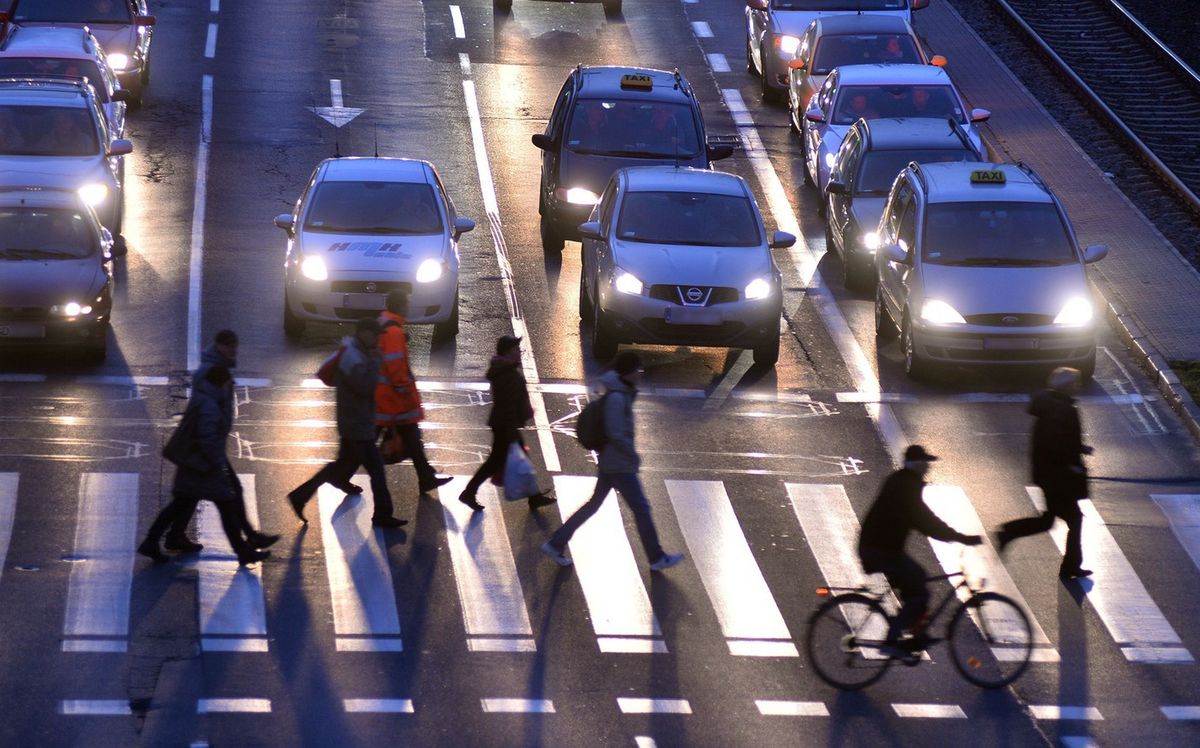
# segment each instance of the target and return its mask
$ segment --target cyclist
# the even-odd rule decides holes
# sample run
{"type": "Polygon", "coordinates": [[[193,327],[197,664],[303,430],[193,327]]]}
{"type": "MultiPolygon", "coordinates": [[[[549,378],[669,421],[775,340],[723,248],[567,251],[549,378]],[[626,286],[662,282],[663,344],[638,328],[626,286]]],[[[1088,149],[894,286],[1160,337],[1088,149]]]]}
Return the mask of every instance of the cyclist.
{"type": "Polygon", "coordinates": [[[862,524],[858,547],[860,560],[866,573],[882,573],[901,599],[901,608],[889,623],[888,641],[908,651],[921,651],[933,642],[924,632],[929,595],[926,585],[928,575],[922,566],[905,553],[904,545],[911,530],[939,540],[978,546],[982,541],[981,536],[960,534],[936,516],[922,500],[924,478],[936,456],[929,454],[921,445],[911,445],[905,451],[903,468],[888,476],[862,524]],[[901,638],[904,633],[912,634],[909,638],[901,638]]]}

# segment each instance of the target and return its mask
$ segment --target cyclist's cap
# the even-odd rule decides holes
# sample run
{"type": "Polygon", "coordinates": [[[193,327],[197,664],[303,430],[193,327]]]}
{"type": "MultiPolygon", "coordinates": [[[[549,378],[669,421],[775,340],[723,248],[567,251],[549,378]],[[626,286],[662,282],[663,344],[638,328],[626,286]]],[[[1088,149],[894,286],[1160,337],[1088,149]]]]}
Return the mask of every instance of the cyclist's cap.
{"type": "Polygon", "coordinates": [[[919,445],[911,445],[905,450],[904,459],[905,462],[923,461],[928,462],[936,461],[938,457],[927,452],[923,446],[919,445]]]}

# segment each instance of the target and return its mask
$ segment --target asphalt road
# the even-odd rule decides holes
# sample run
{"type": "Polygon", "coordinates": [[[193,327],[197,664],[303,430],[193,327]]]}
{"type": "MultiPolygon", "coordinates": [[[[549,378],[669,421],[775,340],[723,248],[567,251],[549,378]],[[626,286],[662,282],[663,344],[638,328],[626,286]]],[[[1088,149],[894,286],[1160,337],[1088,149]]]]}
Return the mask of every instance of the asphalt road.
{"type": "MultiPolygon", "coordinates": [[[[985,693],[959,678],[942,647],[916,668],[896,668],[864,694],[841,694],[822,684],[799,655],[818,586],[844,565],[829,518],[846,505],[861,517],[905,441],[919,441],[943,457],[930,476],[954,525],[976,517],[986,526],[1035,511],[1026,487],[1027,395],[1044,373],[953,373],[927,386],[905,380],[895,343],[876,349],[870,300],[841,291],[836,257],[826,257],[813,192],[802,185],[796,140],[783,109],[763,104],[744,66],[740,3],[626,0],[624,14],[607,18],[599,5],[516,0],[511,15],[494,15],[489,2],[187,2],[155,2],[154,78],[144,107],[131,115],[126,257],[116,263],[118,287],[109,360],[92,368],[57,355],[5,356],[0,379],[0,519],[15,517],[0,577],[0,743],[7,745],[887,745],[1190,744],[1200,739],[1195,721],[1172,719],[1160,707],[1200,705],[1200,576],[1180,537],[1194,536],[1199,471],[1196,446],[1111,331],[1101,330],[1099,370],[1081,405],[1095,481],[1084,558],[1098,573],[1095,584],[1059,584],[1057,547],[1047,536],[1021,541],[1002,563],[983,553],[988,579],[1019,592],[1045,636],[1040,659],[1014,687],[985,693]],[[485,369],[496,337],[523,325],[545,411],[531,455],[564,504],[578,499],[595,467],[569,433],[587,382],[599,373],[577,313],[579,246],[569,242],[560,259],[542,255],[536,211],[537,153],[532,144],[569,69],[577,62],[678,67],[695,86],[711,133],[741,133],[744,147],[720,165],[753,185],[770,229],[799,227],[802,241],[776,255],[787,289],[780,363],[763,372],[740,350],[645,347],[646,390],[637,407],[645,483],[665,545],[690,559],[663,575],[649,573],[631,521],[610,518],[565,571],[537,551],[561,516],[490,498],[484,516],[468,521],[453,500],[418,499],[411,469],[392,469],[397,514],[413,521],[403,532],[360,532],[361,504],[333,495],[310,504],[311,525],[301,530],[282,497],[334,450],[331,391],[306,382],[344,331],[316,324],[294,343],[282,332],[283,236],[270,219],[290,208],[318,160],[335,154],[415,156],[435,163],[460,213],[479,225],[462,240],[463,329],[455,342],[433,346],[429,329],[411,329],[414,368],[425,387],[430,458],[449,475],[468,475],[487,450],[485,369]],[[235,465],[255,499],[262,526],[285,536],[262,567],[234,574],[232,560],[208,556],[155,567],[131,554],[136,538],[167,499],[170,479],[156,454],[183,402],[189,360],[219,327],[234,327],[242,337],[235,465]],[[309,109],[331,106],[330,80],[340,81],[345,106],[365,111],[338,131],[309,109]],[[704,21],[714,36],[697,38],[691,23],[704,21]]],[[[931,571],[939,567],[931,545],[913,540],[912,549],[931,571]]]]}

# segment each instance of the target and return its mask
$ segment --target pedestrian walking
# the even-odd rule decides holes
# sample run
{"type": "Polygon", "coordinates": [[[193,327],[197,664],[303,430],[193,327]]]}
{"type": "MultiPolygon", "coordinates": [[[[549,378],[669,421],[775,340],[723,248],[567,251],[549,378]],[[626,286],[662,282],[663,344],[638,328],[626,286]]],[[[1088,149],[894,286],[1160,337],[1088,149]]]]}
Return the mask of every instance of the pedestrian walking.
{"type": "Polygon", "coordinates": [[[339,447],[336,459],[323,467],[311,478],[288,494],[288,500],[298,518],[305,524],[304,507],[322,484],[344,482],[361,466],[368,471],[374,500],[372,523],[375,527],[393,528],[405,525],[408,521],[392,517],[393,508],[383,461],[376,443],[375,391],[379,382],[382,363],[378,347],[380,328],[377,318],[369,317],[358,320],[354,335],[344,337],[334,377],[336,396],[336,419],[339,436],[339,447]]]}
{"type": "Polygon", "coordinates": [[[661,547],[648,502],[638,476],[641,460],[634,443],[635,427],[632,408],[643,371],[640,358],[633,351],[623,351],[614,358],[613,368],[602,376],[601,381],[606,392],[603,410],[604,444],[599,452],[597,481],[591,498],[566,520],[540,549],[562,566],[569,566],[573,561],[564,554],[568,543],[581,525],[597,512],[611,490],[616,490],[634,514],[637,530],[652,571],[662,571],[683,561],[684,555],[665,552],[661,547]]]}
{"type": "Polygon", "coordinates": [[[403,289],[394,289],[387,294],[385,310],[379,318],[382,331],[379,342],[382,364],[382,369],[375,395],[376,423],[380,431],[391,429],[398,433],[403,444],[405,457],[411,459],[417,475],[419,492],[424,495],[451,481],[451,477],[438,477],[437,472],[429,463],[425,452],[419,422],[424,419],[424,411],[410,363],[406,327],[406,316],[408,312],[409,292],[403,289]]]}
{"type": "Polygon", "coordinates": [[[203,378],[194,385],[184,418],[192,425],[185,451],[197,453],[197,460],[179,463],[172,489],[173,500],[157,516],[136,551],[158,562],[166,559],[159,545],[160,538],[168,528],[185,527],[200,500],[207,499],[215,504],[226,536],[240,563],[244,565],[266,559],[271,553],[261,549],[278,541],[278,535],[264,535],[250,528],[241,498],[235,489],[236,481],[226,455],[226,442],[231,429],[232,377],[228,368],[220,365],[210,365],[205,370],[203,378]]]}
{"type": "Polygon", "coordinates": [[[1067,524],[1066,546],[1059,572],[1060,579],[1067,580],[1090,576],[1092,571],[1082,567],[1081,531],[1083,518],[1077,501],[1088,496],[1087,474],[1082,457],[1093,453],[1092,447],[1083,444],[1081,424],[1074,398],[1083,385],[1080,370],[1068,367],[1058,367],[1049,375],[1048,388],[1033,396],[1027,411],[1035,418],[1031,446],[1032,482],[1043,490],[1046,509],[1040,516],[1019,519],[1004,523],[997,532],[998,549],[1002,554],[1014,539],[1049,531],[1057,516],[1067,524]]]}
{"type": "Polygon", "coordinates": [[[929,598],[926,582],[929,575],[923,567],[906,553],[905,546],[909,534],[914,531],[938,540],[978,546],[983,540],[980,536],[963,534],[953,529],[932,512],[923,501],[924,477],[937,457],[929,453],[920,445],[911,445],[905,450],[903,467],[887,477],[861,525],[858,547],[858,554],[864,571],[869,574],[882,573],[901,599],[901,607],[890,623],[888,640],[908,650],[921,651],[932,641],[924,634],[929,598]],[[910,638],[901,638],[906,633],[912,634],[910,638]]]}
{"type": "MultiPolygon", "coordinates": [[[[520,350],[521,338],[505,334],[497,340],[496,353],[491,360],[486,376],[490,383],[492,406],[488,421],[493,437],[491,450],[459,496],[459,500],[477,512],[485,508],[477,502],[477,490],[484,482],[504,469],[511,445],[515,442],[525,447],[520,431],[533,417],[533,411],[525,379],[520,369],[520,350]]],[[[528,496],[529,509],[535,509],[555,503],[555,499],[542,492],[528,496]]]]}

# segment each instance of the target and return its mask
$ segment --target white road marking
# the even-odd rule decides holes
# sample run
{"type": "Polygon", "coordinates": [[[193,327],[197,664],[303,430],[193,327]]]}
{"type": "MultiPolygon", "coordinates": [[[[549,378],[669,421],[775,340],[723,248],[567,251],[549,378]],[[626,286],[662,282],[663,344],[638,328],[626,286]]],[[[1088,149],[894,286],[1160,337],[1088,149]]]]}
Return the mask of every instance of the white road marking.
{"type": "Polygon", "coordinates": [[[61,714],[68,716],[127,716],[131,714],[129,700],[63,700],[60,705],[61,714]]]}
{"type": "Polygon", "coordinates": [[[716,410],[722,405],[742,378],[753,367],[753,353],[749,350],[741,350],[734,362],[724,374],[702,406],[702,410],[716,410]]]}
{"type": "Polygon", "coordinates": [[[530,396],[539,443],[547,472],[561,472],[561,466],[543,397],[536,387],[540,381],[528,331],[517,300],[512,267],[508,257],[506,242],[503,235],[494,181],[486,148],[480,112],[474,82],[470,80],[463,80],[463,87],[477,167],[485,210],[497,257],[514,335],[524,339],[520,347],[522,366],[526,380],[531,386],[530,396]]]}
{"type": "MultiPolygon", "coordinates": [[[[1011,598],[1030,616],[1033,646],[1050,651],[1038,651],[1039,661],[1059,661],[1060,657],[1036,619],[1032,617],[1029,607],[989,540],[981,520],[962,488],[948,485],[927,485],[923,493],[924,501],[931,510],[953,528],[965,534],[979,534],[985,539],[984,544],[976,547],[973,553],[963,556],[963,546],[929,538],[942,570],[947,574],[964,571],[974,578],[986,579],[990,590],[1011,598]]],[[[1023,645],[1025,633],[1019,622],[992,618],[989,622],[989,631],[998,636],[1001,640],[1023,645]]],[[[1008,660],[1002,646],[992,648],[998,659],[1008,660]]],[[[965,601],[970,595],[970,591],[960,587],[958,597],[965,601]]],[[[972,618],[976,618],[978,611],[971,611],[972,618]]],[[[1024,654],[1010,652],[1006,654],[1024,654]]]]}
{"type": "MultiPolygon", "coordinates": [[[[569,543],[569,552],[581,585],[601,651],[628,651],[604,649],[610,638],[642,640],[630,646],[661,645],[661,653],[666,651],[661,629],[653,610],[629,542],[614,492],[611,492],[596,514],[580,527],[569,543]]],[[[554,477],[558,508],[564,521],[590,498],[596,481],[591,477],[558,475],[554,477]]]]}
{"type": "Polygon", "coordinates": [[[89,639],[74,639],[62,641],[62,652],[114,653],[123,653],[127,651],[127,643],[125,639],[115,640],[89,639]]]}
{"type": "Polygon", "coordinates": [[[354,699],[343,699],[344,708],[346,712],[355,713],[402,713],[409,714],[414,713],[414,705],[412,699],[388,699],[356,698],[354,699]]]}
{"type": "Polygon", "coordinates": [[[824,702],[789,701],[781,700],[756,700],[755,703],[760,713],[764,716],[798,716],[821,717],[829,716],[829,712],[824,702]]]}
{"type": "Polygon", "coordinates": [[[1163,706],[1159,709],[1168,720],[1200,720],[1200,706],[1163,706]]]}
{"type": "Polygon", "coordinates": [[[657,743],[652,737],[646,736],[634,736],[635,748],[657,748],[657,743]]]}
{"type": "MultiPolygon", "coordinates": [[[[241,567],[222,529],[216,505],[205,500],[198,506],[197,541],[205,545],[198,562],[198,593],[199,623],[202,649],[209,651],[268,651],[267,629],[261,565],[241,567]]],[[[241,475],[247,516],[254,527],[259,526],[254,475],[241,475]]]]}
{"type": "Polygon", "coordinates": [[[120,376],[98,375],[83,375],[75,378],[75,382],[79,384],[98,385],[131,386],[167,386],[172,382],[168,376],[120,376]]]}
{"type": "Polygon", "coordinates": [[[483,711],[489,713],[556,713],[552,700],[544,699],[499,698],[482,698],[481,703],[483,711]]]}
{"type": "Polygon", "coordinates": [[[1043,720],[1069,720],[1092,721],[1102,721],[1103,717],[1097,708],[1093,707],[1049,705],[1029,705],[1028,707],[1032,716],[1036,719],[1043,720]]]}
{"type": "MultiPolygon", "coordinates": [[[[84,637],[109,637],[124,644],[128,637],[130,596],[138,515],[138,473],[84,473],[80,481],[78,513],[63,632],[66,640],[84,637]]],[[[72,651],[87,651],[91,640],[81,639],[72,645],[72,651]]],[[[99,651],[112,651],[110,643],[97,644],[106,648],[99,651]]]]}
{"type": "Polygon", "coordinates": [[[207,36],[205,46],[205,57],[212,60],[215,56],[215,52],[217,33],[217,23],[208,23],[207,36]]]}
{"type": "Polygon", "coordinates": [[[327,570],[338,651],[402,651],[401,632],[390,569],[381,531],[371,525],[373,508],[371,488],[363,480],[364,493],[350,497],[329,485],[321,486],[317,496],[322,540],[327,570]]]}
{"type": "Polygon", "coordinates": [[[1192,494],[1152,494],[1152,497],[1168,520],[1172,530],[1181,545],[1188,554],[1196,567],[1200,570],[1200,495],[1192,494]]]}
{"type": "Polygon", "coordinates": [[[470,77],[472,73],[470,57],[465,53],[459,53],[459,57],[461,72],[464,77],[470,77]]]}
{"type": "Polygon", "coordinates": [[[1063,748],[1099,748],[1099,743],[1089,736],[1063,736],[1059,738],[1063,748]]]}
{"type": "Polygon", "coordinates": [[[791,635],[743,533],[723,483],[716,481],[666,480],[665,484],[679,525],[689,549],[688,558],[700,575],[732,655],[799,657],[791,635]]]}
{"type": "Polygon", "coordinates": [[[18,493],[19,473],[0,473],[0,579],[2,576],[8,550],[10,546],[11,537],[15,520],[15,512],[18,493]]]}
{"type": "Polygon", "coordinates": [[[712,53],[706,55],[709,65],[713,72],[719,73],[730,72],[731,69],[725,55],[720,53],[712,53]]]}
{"type": "Polygon", "coordinates": [[[966,719],[966,715],[958,705],[925,704],[913,703],[893,703],[892,706],[897,715],[902,718],[966,719]]]}
{"type": "Polygon", "coordinates": [[[259,698],[210,698],[208,699],[199,699],[197,703],[197,714],[230,713],[271,713],[271,703],[269,699],[259,698]]]}
{"type": "Polygon", "coordinates": [[[324,119],[336,128],[341,128],[363,113],[366,109],[344,106],[342,83],[341,79],[330,79],[330,89],[331,107],[307,107],[310,111],[324,119]]]}
{"type": "Polygon", "coordinates": [[[47,376],[43,374],[31,374],[5,373],[0,375],[0,382],[7,383],[40,383],[47,381],[47,376]]]}
{"type": "Polygon", "coordinates": [[[710,26],[707,22],[701,21],[691,23],[694,35],[699,38],[712,38],[714,35],[710,26]]]}
{"type": "Polygon", "coordinates": [[[449,9],[452,21],[455,38],[460,39],[464,39],[466,35],[461,10],[458,5],[450,5],[449,9]]]}
{"type": "Polygon", "coordinates": [[[468,476],[459,476],[438,490],[445,520],[447,544],[449,548],[469,647],[473,651],[536,651],[522,588],[510,545],[504,518],[504,500],[489,482],[482,487],[481,496],[488,510],[476,513],[457,499],[469,480],[468,476]]]}
{"type": "MultiPolygon", "coordinates": [[[[1083,513],[1082,544],[1084,565],[1094,571],[1094,576],[1081,582],[1088,599],[1116,642],[1130,661],[1159,664],[1189,663],[1195,660],[1183,645],[1180,638],[1149,594],[1090,500],[1085,498],[1078,503],[1083,513]]],[[[1065,549],[1066,523],[1056,522],[1050,533],[1061,553],[1065,549]]],[[[1039,510],[1045,510],[1045,501],[1040,488],[1028,485],[1026,491],[1039,510]]]]}
{"type": "Polygon", "coordinates": [[[210,13],[218,13],[220,8],[220,0],[211,0],[210,7],[210,13]]]}
{"type": "Polygon", "coordinates": [[[686,699],[617,697],[619,710],[626,714],[693,714],[689,703],[686,699]]]}
{"type": "Polygon", "coordinates": [[[206,215],[206,196],[212,123],[213,77],[205,74],[202,78],[202,102],[200,135],[196,158],[193,211],[190,243],[188,310],[187,369],[193,372],[199,365],[201,330],[201,301],[204,237],[204,223],[206,215]]]}

